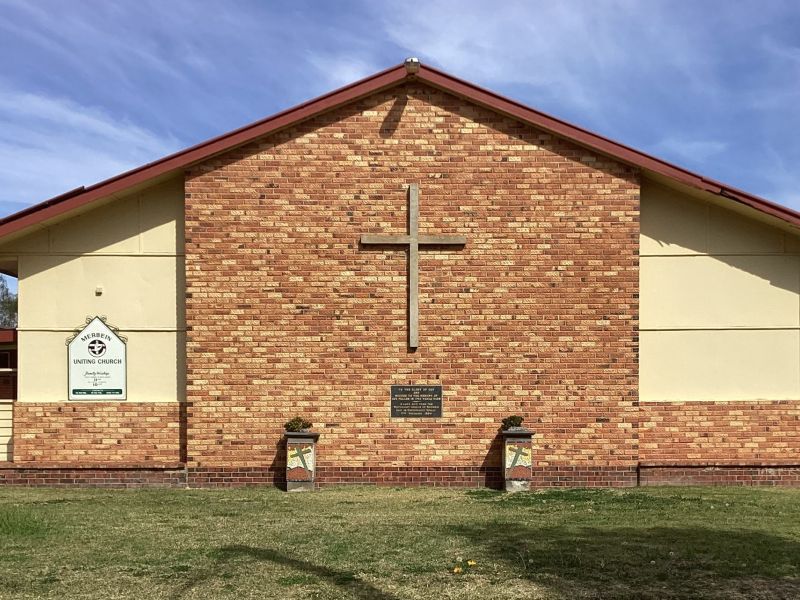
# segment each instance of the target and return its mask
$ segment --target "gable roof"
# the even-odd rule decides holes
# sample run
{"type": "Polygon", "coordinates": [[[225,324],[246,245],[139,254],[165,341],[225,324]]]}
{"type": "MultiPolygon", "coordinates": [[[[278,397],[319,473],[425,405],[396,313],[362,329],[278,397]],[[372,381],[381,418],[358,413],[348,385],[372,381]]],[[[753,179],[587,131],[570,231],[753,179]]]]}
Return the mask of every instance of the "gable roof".
{"type": "Polygon", "coordinates": [[[705,177],[534,109],[436,69],[416,62],[406,62],[271,116],[90,186],[77,188],[6,217],[0,220],[0,238],[46,222],[68,212],[159,177],[178,172],[192,165],[276,131],[296,124],[322,113],[406,81],[418,80],[479,105],[517,119],[643,170],[747,206],[800,228],[800,213],[783,206],[705,177]]]}

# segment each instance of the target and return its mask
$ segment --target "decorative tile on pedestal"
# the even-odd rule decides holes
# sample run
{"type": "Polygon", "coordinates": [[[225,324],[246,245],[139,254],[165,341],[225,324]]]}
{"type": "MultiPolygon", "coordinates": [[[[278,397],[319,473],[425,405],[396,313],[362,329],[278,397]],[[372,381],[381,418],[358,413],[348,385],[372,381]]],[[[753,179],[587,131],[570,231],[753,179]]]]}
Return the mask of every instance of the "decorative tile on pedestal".
{"type": "Polygon", "coordinates": [[[530,482],[533,476],[532,445],[533,432],[524,428],[513,428],[502,432],[504,440],[503,447],[503,469],[506,491],[524,491],[530,489],[530,482]]]}

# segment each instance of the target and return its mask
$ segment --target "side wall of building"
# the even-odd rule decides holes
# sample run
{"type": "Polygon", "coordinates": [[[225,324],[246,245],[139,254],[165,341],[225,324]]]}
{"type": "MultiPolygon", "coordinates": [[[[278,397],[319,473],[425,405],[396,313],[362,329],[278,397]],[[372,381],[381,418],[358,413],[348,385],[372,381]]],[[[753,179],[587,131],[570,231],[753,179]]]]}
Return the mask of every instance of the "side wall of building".
{"type": "Polygon", "coordinates": [[[321,481],[480,483],[499,479],[499,425],[502,417],[519,413],[536,432],[535,459],[541,484],[623,484],[635,482],[638,308],[638,178],[631,169],[521,123],[416,83],[384,92],[204,163],[189,173],[186,184],[189,464],[206,485],[239,476],[271,479],[284,465],[280,452],[283,423],[299,413],[311,419],[321,434],[318,465],[321,481]],[[407,349],[407,254],[400,248],[359,246],[362,233],[405,233],[407,222],[406,184],[419,182],[421,233],[465,235],[465,248],[431,248],[420,251],[420,348],[413,353],[407,349]],[[445,415],[440,419],[390,419],[390,384],[442,384],[445,415]]]}
{"type": "Polygon", "coordinates": [[[179,460],[179,403],[185,398],[185,350],[183,230],[183,181],[177,178],[115,200],[0,247],[0,256],[17,258],[19,277],[18,398],[14,405],[13,462],[103,463],[175,462],[179,460]],[[94,316],[102,316],[127,339],[127,400],[118,402],[67,401],[67,338],[94,316]]]}
{"type": "MultiPolygon", "coordinates": [[[[715,465],[766,466],[800,462],[800,236],[744,216],[733,211],[646,180],[642,185],[641,218],[640,459],[644,465],[715,465]]],[[[690,481],[686,472],[679,472],[680,479],[690,481]]]]}

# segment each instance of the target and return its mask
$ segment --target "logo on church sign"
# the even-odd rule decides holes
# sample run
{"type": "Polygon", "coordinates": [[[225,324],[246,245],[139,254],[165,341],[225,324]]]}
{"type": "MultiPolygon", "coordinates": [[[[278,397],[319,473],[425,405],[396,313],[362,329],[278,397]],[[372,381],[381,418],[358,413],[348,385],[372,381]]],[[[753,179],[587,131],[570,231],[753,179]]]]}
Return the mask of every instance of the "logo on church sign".
{"type": "Polygon", "coordinates": [[[126,371],[126,342],[98,316],[88,320],[87,325],[68,341],[68,383],[70,400],[125,400],[127,392],[126,371]]]}

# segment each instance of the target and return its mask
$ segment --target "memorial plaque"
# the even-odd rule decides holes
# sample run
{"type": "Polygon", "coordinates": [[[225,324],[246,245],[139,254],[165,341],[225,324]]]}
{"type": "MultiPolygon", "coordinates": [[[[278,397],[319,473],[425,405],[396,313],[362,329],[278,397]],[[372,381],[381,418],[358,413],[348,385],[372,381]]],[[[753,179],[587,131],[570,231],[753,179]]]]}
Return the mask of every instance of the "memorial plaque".
{"type": "Polygon", "coordinates": [[[442,385],[391,385],[391,418],[442,418],[442,385]]]}

